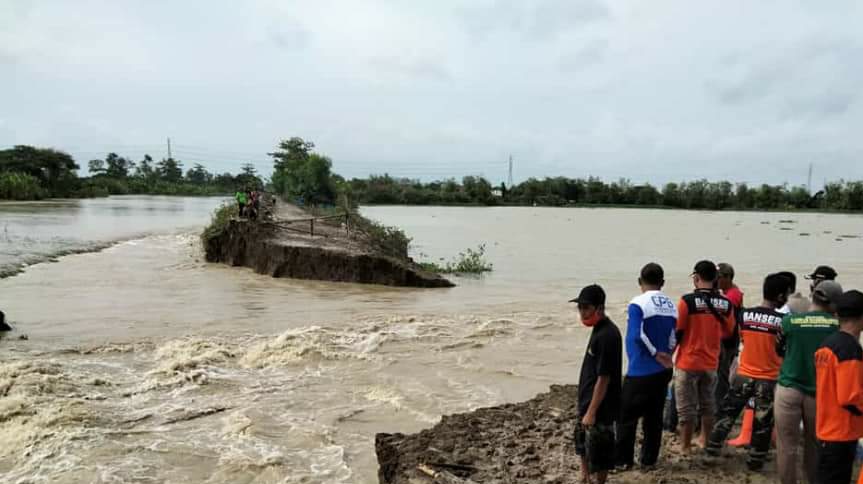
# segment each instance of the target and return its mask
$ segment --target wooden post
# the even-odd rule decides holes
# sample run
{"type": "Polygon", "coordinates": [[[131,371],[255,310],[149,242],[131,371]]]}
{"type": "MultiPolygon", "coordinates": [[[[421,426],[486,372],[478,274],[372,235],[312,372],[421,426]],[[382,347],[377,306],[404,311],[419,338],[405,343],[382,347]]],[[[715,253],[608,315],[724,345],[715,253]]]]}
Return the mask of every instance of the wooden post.
{"type": "Polygon", "coordinates": [[[346,234],[349,238],[350,234],[349,218],[349,214],[347,211],[345,214],[345,222],[346,234]]]}
{"type": "Polygon", "coordinates": [[[315,235],[314,232],[315,219],[313,218],[311,219],[310,220],[310,235],[313,236],[315,235]]]}

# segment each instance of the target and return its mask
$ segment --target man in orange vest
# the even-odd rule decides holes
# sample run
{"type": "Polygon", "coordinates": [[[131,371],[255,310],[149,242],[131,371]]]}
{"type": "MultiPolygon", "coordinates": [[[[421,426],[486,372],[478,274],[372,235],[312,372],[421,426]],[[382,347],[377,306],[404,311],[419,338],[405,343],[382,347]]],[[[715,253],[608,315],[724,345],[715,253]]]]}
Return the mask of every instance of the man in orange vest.
{"type": "Polygon", "coordinates": [[[818,453],[817,474],[820,484],[846,484],[851,481],[858,440],[863,437],[863,349],[859,341],[863,325],[863,293],[853,290],[845,293],[839,298],[836,307],[840,325],[839,330],[824,339],[815,355],[816,379],[816,435],[818,439],[818,453]]]}
{"type": "Polygon", "coordinates": [[[699,410],[701,414],[701,442],[706,445],[706,438],[713,426],[715,407],[715,391],[722,340],[732,336],[736,324],[733,305],[714,288],[718,276],[716,265],[710,261],[704,260],[697,263],[691,276],[695,287],[694,292],[684,295],[678,304],[678,317],[676,331],[679,344],[676,355],[674,383],[676,402],[680,423],[681,452],[685,455],[691,454],[691,440],[699,410]]]}
{"type": "Polygon", "coordinates": [[[743,309],[740,314],[740,333],[744,344],[737,373],[733,380],[731,388],[720,405],[716,423],[712,430],[706,449],[709,455],[718,456],[733,425],[748,401],[754,399],[755,415],[752,438],[747,464],[750,470],[760,470],[763,466],[770,448],[773,425],[773,414],[774,392],[782,361],[776,350],[775,342],[783,321],[783,314],[776,310],[787,303],[786,281],[780,274],[771,274],[765,278],[763,286],[763,301],[759,307],[743,309]]]}

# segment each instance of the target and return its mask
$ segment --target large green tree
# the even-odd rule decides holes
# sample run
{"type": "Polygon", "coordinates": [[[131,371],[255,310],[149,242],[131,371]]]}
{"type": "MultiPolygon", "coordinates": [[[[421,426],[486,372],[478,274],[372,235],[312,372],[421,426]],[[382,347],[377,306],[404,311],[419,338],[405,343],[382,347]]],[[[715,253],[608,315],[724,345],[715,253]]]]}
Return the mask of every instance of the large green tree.
{"type": "Polygon", "coordinates": [[[157,171],[161,180],[171,183],[179,183],[183,178],[182,163],[170,157],[159,161],[157,171]]]}
{"type": "Polygon", "coordinates": [[[77,171],[79,167],[71,156],[67,153],[49,148],[37,148],[25,145],[18,145],[10,149],[0,151],[0,171],[21,173],[29,175],[38,180],[41,186],[45,189],[49,196],[70,196],[77,187],[78,183],[77,171]]]}
{"type": "Polygon", "coordinates": [[[280,143],[277,151],[268,154],[274,159],[274,172],[272,180],[275,191],[291,200],[301,200],[305,203],[312,204],[335,204],[337,192],[336,182],[333,178],[331,170],[332,162],[328,157],[312,152],[314,144],[296,136],[280,143]]]}

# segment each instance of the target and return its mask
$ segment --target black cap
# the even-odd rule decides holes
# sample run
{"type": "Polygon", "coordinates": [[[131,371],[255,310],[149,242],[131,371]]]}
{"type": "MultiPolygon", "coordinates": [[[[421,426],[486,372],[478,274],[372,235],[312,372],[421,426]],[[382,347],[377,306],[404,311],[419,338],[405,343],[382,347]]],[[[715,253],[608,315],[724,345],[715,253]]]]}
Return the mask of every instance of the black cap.
{"type": "Polygon", "coordinates": [[[824,265],[821,265],[816,268],[812,274],[806,276],[807,279],[818,280],[835,280],[838,275],[836,271],[832,267],[824,265]]]}
{"type": "Polygon", "coordinates": [[[836,302],[837,315],[841,318],[858,318],[863,317],[863,293],[857,290],[850,290],[841,295],[836,302]]]}
{"type": "Polygon", "coordinates": [[[606,295],[603,289],[599,285],[593,284],[585,287],[581,290],[577,298],[575,298],[569,301],[575,303],[596,306],[604,305],[606,300],[606,295]]]}
{"type": "Polygon", "coordinates": [[[717,278],[717,269],[716,265],[712,262],[708,260],[702,260],[697,263],[694,268],[692,275],[697,275],[703,280],[709,282],[715,281],[717,278]]]}

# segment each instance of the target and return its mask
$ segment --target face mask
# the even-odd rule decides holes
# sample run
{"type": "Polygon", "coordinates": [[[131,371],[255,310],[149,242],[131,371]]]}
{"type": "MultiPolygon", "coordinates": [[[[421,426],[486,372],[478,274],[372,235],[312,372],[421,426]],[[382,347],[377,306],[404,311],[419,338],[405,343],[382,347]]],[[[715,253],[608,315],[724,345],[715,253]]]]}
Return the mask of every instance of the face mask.
{"type": "Polygon", "coordinates": [[[598,311],[596,311],[593,315],[587,318],[582,318],[582,324],[587,327],[592,327],[596,325],[601,319],[600,315],[598,311]]]}

